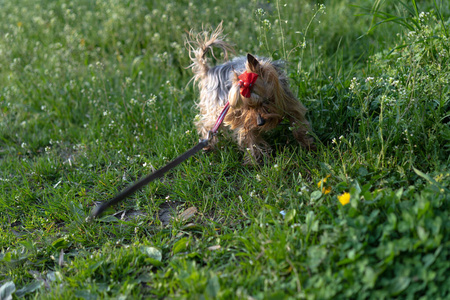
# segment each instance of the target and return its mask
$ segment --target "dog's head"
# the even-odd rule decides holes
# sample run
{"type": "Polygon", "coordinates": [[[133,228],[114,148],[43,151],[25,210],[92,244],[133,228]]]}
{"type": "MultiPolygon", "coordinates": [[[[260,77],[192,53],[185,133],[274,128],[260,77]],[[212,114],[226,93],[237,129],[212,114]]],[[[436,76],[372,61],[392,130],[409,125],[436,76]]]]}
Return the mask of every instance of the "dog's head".
{"type": "Polygon", "coordinates": [[[232,109],[248,111],[250,110],[255,111],[254,117],[257,121],[258,125],[262,126],[268,121],[273,124],[278,124],[281,120],[286,110],[286,97],[290,97],[286,93],[280,78],[280,71],[270,61],[264,60],[259,61],[252,55],[248,53],[244,73],[240,74],[235,73],[232,87],[229,93],[228,100],[232,109]]]}

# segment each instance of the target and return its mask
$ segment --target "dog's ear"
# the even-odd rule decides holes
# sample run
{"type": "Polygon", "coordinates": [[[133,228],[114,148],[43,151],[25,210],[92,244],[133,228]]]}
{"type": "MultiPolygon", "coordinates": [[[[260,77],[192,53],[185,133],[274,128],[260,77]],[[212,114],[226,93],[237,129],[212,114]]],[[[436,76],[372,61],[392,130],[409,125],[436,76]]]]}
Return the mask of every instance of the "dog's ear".
{"type": "Polygon", "coordinates": [[[247,56],[247,60],[249,69],[253,72],[258,73],[259,73],[260,68],[260,64],[259,62],[252,54],[248,53],[247,56]]]}

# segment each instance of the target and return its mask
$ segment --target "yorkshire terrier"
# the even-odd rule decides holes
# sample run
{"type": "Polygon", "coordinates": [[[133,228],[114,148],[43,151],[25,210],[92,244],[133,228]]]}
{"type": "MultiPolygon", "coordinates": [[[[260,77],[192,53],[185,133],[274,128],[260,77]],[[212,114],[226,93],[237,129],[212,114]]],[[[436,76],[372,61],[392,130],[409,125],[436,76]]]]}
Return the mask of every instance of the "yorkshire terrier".
{"type": "MultiPolygon", "coordinates": [[[[273,61],[264,57],[254,56],[250,54],[227,61],[228,53],[234,51],[231,45],[225,42],[221,22],[215,31],[210,32],[206,31],[196,34],[191,30],[187,44],[189,51],[189,55],[192,61],[191,67],[194,74],[193,80],[198,83],[200,94],[200,100],[197,104],[200,114],[196,118],[195,125],[200,136],[204,139],[208,138],[210,130],[215,124],[217,118],[228,101],[230,107],[224,121],[224,125],[233,131],[233,135],[241,149],[245,152],[244,163],[252,163],[259,162],[263,156],[270,152],[270,146],[263,138],[263,133],[275,128],[285,118],[290,122],[293,135],[303,147],[309,150],[315,150],[315,145],[312,137],[307,134],[312,130],[305,116],[307,110],[301,102],[297,100],[289,88],[288,80],[283,69],[284,61],[273,61]],[[226,62],[220,65],[210,66],[206,57],[208,51],[215,58],[213,50],[214,47],[222,49],[226,62]]],[[[217,141],[215,136],[207,147],[212,150],[217,141]]]]}

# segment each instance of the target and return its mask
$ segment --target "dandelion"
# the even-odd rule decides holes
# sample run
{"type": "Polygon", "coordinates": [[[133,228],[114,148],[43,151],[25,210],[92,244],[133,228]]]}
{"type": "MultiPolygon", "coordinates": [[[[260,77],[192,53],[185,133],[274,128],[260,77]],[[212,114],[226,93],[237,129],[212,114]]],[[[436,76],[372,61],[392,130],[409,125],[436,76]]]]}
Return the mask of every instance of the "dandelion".
{"type": "Polygon", "coordinates": [[[325,184],[328,178],[332,176],[330,174],[328,175],[324,178],[318,182],[318,188],[321,188],[322,189],[322,193],[326,195],[327,194],[331,192],[331,187],[325,187],[325,184]]]}
{"type": "Polygon", "coordinates": [[[344,193],[338,196],[337,197],[339,201],[343,206],[349,203],[350,201],[350,194],[348,192],[344,192],[344,193]]]}

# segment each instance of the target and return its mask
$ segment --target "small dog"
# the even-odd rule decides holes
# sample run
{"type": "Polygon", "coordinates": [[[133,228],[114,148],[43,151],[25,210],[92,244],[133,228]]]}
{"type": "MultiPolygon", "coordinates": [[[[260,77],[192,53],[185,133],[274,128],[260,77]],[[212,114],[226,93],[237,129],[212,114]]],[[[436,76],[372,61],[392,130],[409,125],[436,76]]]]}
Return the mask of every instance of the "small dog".
{"type": "MultiPolygon", "coordinates": [[[[234,52],[233,48],[223,40],[222,23],[212,32],[204,32],[197,34],[191,31],[187,43],[190,58],[194,62],[190,65],[194,74],[193,80],[198,83],[200,94],[200,100],[197,104],[200,113],[195,122],[199,135],[203,138],[207,138],[211,129],[215,124],[217,118],[228,101],[230,108],[224,120],[224,125],[233,131],[236,140],[241,149],[245,151],[244,162],[249,163],[259,162],[263,156],[270,152],[270,146],[262,137],[263,133],[276,127],[283,119],[287,118],[293,128],[293,134],[303,147],[310,150],[315,150],[315,145],[312,137],[307,135],[311,128],[305,116],[307,109],[297,100],[289,89],[287,77],[283,70],[284,63],[280,61],[272,61],[267,58],[250,55],[237,57],[220,65],[214,66],[209,66],[206,55],[210,50],[214,57],[213,47],[221,48],[227,61],[228,52],[234,52]]],[[[211,141],[208,148],[212,149],[217,141],[215,136],[211,141]]]]}

